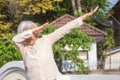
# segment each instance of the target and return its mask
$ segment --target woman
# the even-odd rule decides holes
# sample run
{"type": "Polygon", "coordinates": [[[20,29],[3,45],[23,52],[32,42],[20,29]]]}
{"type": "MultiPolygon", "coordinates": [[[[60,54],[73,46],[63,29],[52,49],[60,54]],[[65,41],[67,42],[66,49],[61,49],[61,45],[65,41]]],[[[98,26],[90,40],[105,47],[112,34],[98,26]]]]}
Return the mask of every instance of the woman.
{"type": "Polygon", "coordinates": [[[82,25],[83,23],[82,21],[88,17],[94,14],[98,8],[98,5],[94,10],[70,22],[66,24],[62,27],[54,31],[54,32],[47,35],[43,35],[41,38],[37,38],[38,34],[42,32],[42,29],[49,23],[46,23],[39,27],[37,27],[37,25],[31,21],[25,21],[21,22],[19,26],[18,27],[18,35],[16,35],[13,39],[13,41],[19,50],[23,58],[24,64],[25,64],[25,68],[27,72],[27,79],[30,80],[55,80],[58,76],[62,75],[61,74],[58,70],[57,66],[55,62],[52,49],[52,45],[66,34],[72,29],[76,27],[78,27],[82,25]]]}

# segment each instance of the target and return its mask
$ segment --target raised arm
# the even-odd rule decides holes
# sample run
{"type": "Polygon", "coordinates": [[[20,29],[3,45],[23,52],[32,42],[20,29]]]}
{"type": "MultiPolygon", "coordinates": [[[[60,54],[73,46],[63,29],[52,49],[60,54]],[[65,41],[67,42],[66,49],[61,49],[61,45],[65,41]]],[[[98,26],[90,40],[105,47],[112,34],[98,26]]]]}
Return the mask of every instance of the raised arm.
{"type": "Polygon", "coordinates": [[[16,45],[17,44],[18,47],[18,44],[20,44],[27,39],[31,38],[31,37],[35,36],[39,33],[40,33],[43,28],[47,26],[46,25],[49,23],[46,23],[44,24],[39,27],[33,28],[29,30],[24,31],[21,33],[20,33],[17,35],[13,37],[13,41],[16,45]]]}
{"type": "Polygon", "coordinates": [[[48,40],[50,40],[51,44],[55,43],[57,41],[61,38],[66,34],[70,32],[71,29],[79,27],[83,24],[83,20],[84,20],[88,17],[93,15],[98,9],[98,5],[94,10],[88,13],[87,13],[84,15],[80,17],[79,17],[76,19],[69,22],[63,26],[56,30],[54,32],[47,35],[48,40]]]}
{"type": "Polygon", "coordinates": [[[91,16],[98,10],[99,6],[96,6],[96,8],[90,12],[85,14],[79,18],[83,19],[81,20],[85,20],[86,18],[91,16]]]}

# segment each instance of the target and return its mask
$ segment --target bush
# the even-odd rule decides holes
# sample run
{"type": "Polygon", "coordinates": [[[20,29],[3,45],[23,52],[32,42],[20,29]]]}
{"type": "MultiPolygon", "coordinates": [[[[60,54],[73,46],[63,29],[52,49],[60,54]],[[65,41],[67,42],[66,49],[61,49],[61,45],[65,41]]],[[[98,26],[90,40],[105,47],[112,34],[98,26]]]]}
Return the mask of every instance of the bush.
{"type": "Polygon", "coordinates": [[[12,37],[16,34],[9,34],[6,39],[2,40],[0,40],[0,67],[4,65],[6,63],[10,61],[12,61],[21,60],[22,58],[20,54],[16,48],[15,47],[13,43],[12,42],[12,37]]]}

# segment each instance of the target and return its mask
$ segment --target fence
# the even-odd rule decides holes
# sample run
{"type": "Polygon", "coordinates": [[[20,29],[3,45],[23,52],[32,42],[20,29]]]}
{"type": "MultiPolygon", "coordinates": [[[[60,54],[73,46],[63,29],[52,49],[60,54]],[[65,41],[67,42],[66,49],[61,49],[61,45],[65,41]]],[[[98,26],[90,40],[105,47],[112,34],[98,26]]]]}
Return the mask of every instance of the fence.
{"type": "Polygon", "coordinates": [[[101,61],[103,62],[98,62],[97,65],[97,70],[91,70],[89,74],[100,74],[113,75],[120,75],[120,61],[117,61],[107,62],[101,61]]]}
{"type": "MultiPolygon", "coordinates": [[[[88,74],[101,74],[114,75],[120,75],[120,62],[119,61],[107,62],[104,61],[100,62],[96,63],[98,64],[94,63],[96,64],[92,63],[87,64],[87,67],[90,68],[92,69],[90,69],[88,74]]],[[[62,66],[62,71],[65,73],[69,73],[74,74],[77,69],[77,68],[73,62],[65,62],[62,66]]]]}

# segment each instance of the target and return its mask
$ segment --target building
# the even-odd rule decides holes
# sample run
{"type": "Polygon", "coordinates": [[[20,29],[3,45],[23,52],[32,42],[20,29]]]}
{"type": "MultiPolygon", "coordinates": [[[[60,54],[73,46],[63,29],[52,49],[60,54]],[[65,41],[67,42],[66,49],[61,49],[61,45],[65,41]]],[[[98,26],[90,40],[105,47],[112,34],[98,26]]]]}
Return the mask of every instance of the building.
{"type": "MultiPolygon", "coordinates": [[[[80,28],[80,30],[87,34],[87,35],[92,37],[96,39],[96,43],[92,43],[91,50],[90,51],[86,50],[82,50],[80,47],[79,51],[82,51],[82,54],[81,52],[80,57],[83,61],[84,60],[85,65],[88,66],[89,69],[92,70],[97,70],[97,42],[98,42],[104,39],[107,34],[99,29],[89,25],[90,24],[84,23],[83,24],[80,28]]],[[[75,19],[77,17],[72,16],[68,14],[66,14],[64,15],[50,23],[51,26],[57,28],[58,28],[64,25],[70,21],[75,19]]],[[[67,61],[71,64],[72,62],[69,60],[68,60],[66,61],[63,57],[62,61],[64,61],[61,63],[67,63],[67,61]]],[[[64,49],[65,50],[69,50],[69,49],[66,45],[64,49]]],[[[67,68],[71,66],[69,66],[65,69],[69,69],[67,68]]],[[[64,69],[63,71],[65,71],[64,69]]]]}
{"type": "Polygon", "coordinates": [[[117,47],[111,50],[106,53],[107,55],[107,57],[105,61],[105,71],[106,69],[109,70],[120,70],[120,56],[119,58],[120,54],[120,47],[117,47]]]}

